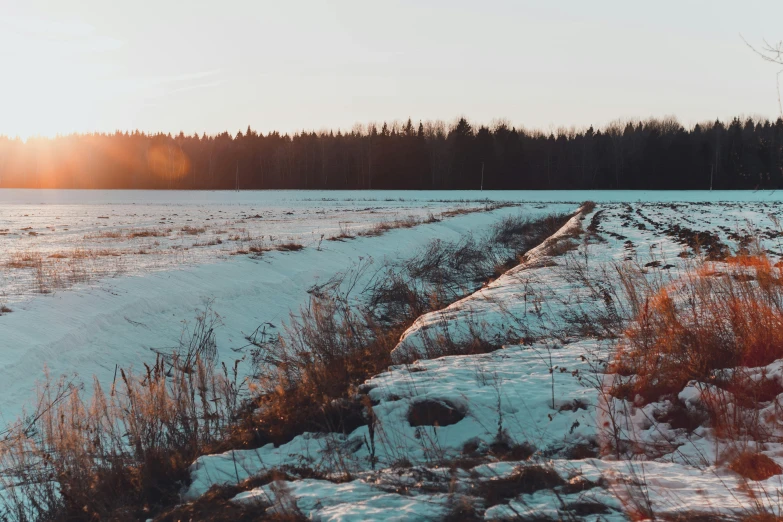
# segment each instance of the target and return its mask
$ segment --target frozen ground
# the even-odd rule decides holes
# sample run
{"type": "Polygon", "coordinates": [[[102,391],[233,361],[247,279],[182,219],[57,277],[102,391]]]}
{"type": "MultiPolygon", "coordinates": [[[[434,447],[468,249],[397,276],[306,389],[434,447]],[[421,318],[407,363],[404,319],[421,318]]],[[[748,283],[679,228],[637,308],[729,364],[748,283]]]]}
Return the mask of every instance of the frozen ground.
{"type": "MultiPolygon", "coordinates": [[[[479,332],[483,339],[503,340],[503,349],[484,355],[443,357],[395,367],[367,381],[361,391],[371,399],[376,422],[347,434],[305,434],[284,445],[202,457],[192,465],[193,482],[185,492],[185,499],[196,499],[212,485],[233,484],[280,466],[298,466],[321,470],[325,478],[273,482],[236,495],[234,502],[263,501],[282,511],[294,505],[309,518],[319,520],[440,520],[468,501],[485,520],[574,517],[580,520],[618,520],[666,517],[708,515],[722,519],[766,511],[780,516],[781,474],[761,481],[748,481],[726,467],[726,442],[710,428],[700,427],[691,432],[663,421],[651,422],[669,405],[656,402],[643,407],[605,396],[606,376],[601,364],[612,356],[612,343],[596,339],[592,330],[574,320],[575,313],[603,300],[603,272],[627,261],[642,265],[649,277],[675,278],[691,263],[724,247],[741,250],[752,236],[759,238],[774,264],[783,257],[779,243],[781,207],[771,201],[715,203],[655,202],[601,205],[582,222],[583,233],[576,237],[572,221],[561,233],[568,247],[528,256],[528,260],[469,297],[421,318],[404,334],[395,352],[426,354],[425,346],[440,339],[460,340],[479,332]],[[639,444],[635,458],[618,460],[609,441],[616,412],[623,412],[622,436],[639,444]],[[449,412],[440,424],[413,422],[417,405],[438,403],[449,412]],[[699,232],[711,234],[695,253],[690,237],[699,232]],[[589,291],[575,274],[577,269],[597,285],[589,291]],[[583,229],[593,223],[598,234],[586,241],[583,229]],[[539,473],[536,486],[524,479],[526,473],[539,473]]],[[[685,387],[678,396],[689,409],[699,407],[703,387],[697,383],[685,387]]],[[[783,465],[782,445],[768,441],[757,447],[763,454],[783,465]]],[[[761,412],[776,435],[779,404],[777,398],[761,412]]],[[[783,381],[780,361],[754,373],[783,381]]]]}
{"type": "MultiPolygon", "coordinates": [[[[245,337],[265,322],[279,325],[310,298],[307,289],[369,257],[378,261],[408,255],[434,238],[456,239],[470,233],[482,233],[504,216],[521,212],[532,217],[556,211],[574,211],[575,204],[530,204],[449,217],[442,220],[389,231],[379,237],[360,237],[344,241],[328,241],[329,236],[340,234],[340,224],[355,234],[375,223],[413,216],[420,217],[468,208],[484,209],[484,203],[419,199],[404,200],[366,196],[361,200],[338,200],[327,196],[315,202],[309,193],[302,196],[290,192],[262,193],[251,203],[246,193],[238,193],[239,202],[232,202],[233,193],[194,193],[175,194],[168,204],[155,192],[98,192],[99,204],[77,204],[79,198],[66,191],[64,204],[55,204],[48,192],[25,191],[20,203],[0,205],[0,223],[35,224],[42,234],[34,236],[12,233],[0,237],[0,257],[9,255],[7,249],[69,251],[75,242],[85,248],[122,248],[118,245],[159,240],[159,250],[171,251],[173,245],[187,245],[213,233],[207,232],[193,237],[172,232],[168,237],[83,239],[106,230],[141,230],[165,226],[175,230],[185,226],[211,228],[210,215],[227,216],[221,223],[224,228],[243,228],[250,237],[273,236],[282,241],[300,241],[306,248],[293,252],[266,252],[261,255],[228,255],[237,243],[175,249],[173,253],[126,255],[112,259],[124,259],[124,270],[45,295],[29,293],[4,301],[13,311],[0,315],[0,380],[4,385],[0,400],[0,424],[12,423],[34,399],[36,382],[43,381],[45,368],[54,379],[62,375],[88,381],[94,374],[102,383],[111,383],[117,367],[139,367],[155,358],[154,350],[167,352],[178,346],[181,333],[191,327],[198,309],[203,309],[207,300],[223,322],[216,332],[220,358],[230,363],[243,356],[245,337]],[[44,223],[67,222],[63,229],[47,232],[44,223]],[[42,204],[23,203],[40,197],[47,202],[42,204]],[[130,201],[143,195],[153,202],[130,201]],[[246,218],[251,211],[267,218],[246,218]]],[[[0,296],[18,284],[22,268],[0,269],[0,296]]],[[[7,191],[0,191],[0,199],[8,199],[7,191]]]]}
{"type": "Polygon", "coordinates": [[[783,194],[776,192],[644,192],[614,191],[592,192],[568,191],[487,192],[466,191],[448,192],[426,191],[325,192],[313,191],[217,192],[34,190],[6,189],[0,191],[0,305],[9,305],[37,294],[55,292],[77,284],[97,283],[106,278],[172,269],[179,266],[212,263],[251,249],[264,249],[290,243],[314,245],[342,233],[362,233],[378,223],[404,219],[423,219],[446,211],[480,207],[483,201],[546,202],[558,201],[577,203],[589,199],[600,202],[637,201],[659,202],[674,201],[747,201],[776,203],[783,194]]]}
{"type": "MultiPolygon", "coordinates": [[[[83,249],[125,249],[130,266],[47,296],[15,293],[13,312],[0,316],[0,382],[6,383],[0,402],[4,422],[15,420],[47,365],[52,374],[94,375],[109,383],[117,366],[137,366],[155,356],[151,350],[173,348],[197,309],[211,299],[224,324],[217,333],[222,358],[240,358],[245,335],[264,322],[278,324],[308,299],[307,289],[366,258],[406,257],[435,238],[452,239],[486,230],[501,217],[522,211],[530,217],[575,210],[574,202],[592,199],[602,204],[582,222],[582,229],[594,221],[601,241],[572,235],[575,221],[563,233],[563,251],[538,250],[524,262],[468,298],[421,318],[404,334],[396,351],[410,354],[445,336],[455,340],[475,334],[503,343],[503,349],[484,355],[443,357],[394,367],[368,380],[361,390],[371,400],[377,423],[344,435],[303,434],[287,444],[202,457],[191,466],[193,482],[182,495],[192,501],[214,485],[232,484],[272,469],[291,465],[318,469],[324,477],[275,482],[239,493],[234,502],[261,500],[284,510],[293,503],[311,520],[436,520],[455,510],[462,498],[474,503],[483,519],[555,517],[576,506],[585,520],[624,520],[645,505],[664,515],[717,512],[726,516],[754,505],[779,511],[780,475],[750,485],[720,462],[719,439],[707,428],[688,434],[667,424],[645,422],[664,406],[656,403],[640,408],[617,400],[616,408],[628,411],[629,429],[642,444],[661,449],[655,457],[641,455],[633,461],[617,460],[607,449],[607,398],[601,393],[604,375],[595,369],[611,355],[611,346],[565,320],[569,313],[589,306],[596,297],[572,277],[575,265],[601,280],[601,271],[628,260],[649,264],[649,273],[675,277],[695,256],[688,239],[698,232],[710,232],[714,248],[743,246],[750,234],[761,238],[773,262],[782,260],[779,193],[435,193],[184,193],[179,197],[153,192],[143,205],[133,201],[140,193],[104,192],[93,206],[83,204],[75,192],[0,191],[0,255],[9,255],[5,245],[57,252],[77,241],[91,242],[83,249]],[[484,198],[534,202],[487,212],[473,213],[348,241],[320,241],[320,235],[338,234],[346,220],[357,231],[371,222],[440,213],[457,207],[482,206],[475,199],[484,198]],[[236,241],[195,247],[200,235],[212,236],[223,227],[243,228],[253,241],[299,241],[307,247],[299,252],[268,252],[259,257],[230,255],[236,241]],[[411,426],[410,411],[421,403],[438,403],[458,413],[450,423],[411,426]],[[172,230],[166,236],[130,238],[126,231],[115,237],[101,231],[161,228],[172,230]],[[532,469],[544,474],[548,487],[519,486],[521,477],[532,469]],[[131,254],[136,241],[161,242],[150,247],[179,253],[131,254]],[[67,215],[69,226],[46,228],[61,215],[67,215]],[[186,226],[206,230],[192,235],[182,231],[186,226]],[[497,492],[490,503],[482,499],[490,489],[497,492]]],[[[762,452],[783,465],[783,446],[766,443],[762,452]]],[[[701,399],[697,389],[689,386],[680,393],[683,402],[696,406],[701,399]]],[[[783,382],[781,365],[773,365],[764,372],[783,382]]],[[[12,271],[5,288],[18,284],[12,271]]]]}
{"type": "Polygon", "coordinates": [[[378,223],[409,219],[420,220],[449,211],[481,208],[484,203],[470,200],[407,197],[376,193],[359,198],[319,193],[273,192],[219,192],[91,191],[38,191],[0,190],[0,300],[9,305],[37,294],[55,292],[77,284],[98,283],[109,276],[134,275],[186,266],[217,262],[236,254],[291,243],[313,246],[342,233],[359,234],[378,223]]]}

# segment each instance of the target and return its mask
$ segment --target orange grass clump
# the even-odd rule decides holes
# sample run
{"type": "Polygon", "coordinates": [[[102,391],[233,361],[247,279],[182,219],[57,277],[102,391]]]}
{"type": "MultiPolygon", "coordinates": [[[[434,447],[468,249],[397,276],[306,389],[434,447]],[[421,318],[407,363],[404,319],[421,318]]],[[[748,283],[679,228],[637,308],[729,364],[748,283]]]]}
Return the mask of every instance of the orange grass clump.
{"type": "Polygon", "coordinates": [[[625,333],[625,341],[620,348],[614,370],[623,375],[636,375],[631,398],[640,395],[646,403],[667,394],[677,393],[691,380],[710,382],[716,370],[763,366],[783,357],[783,287],[781,283],[781,268],[774,267],[765,256],[732,257],[726,264],[710,263],[688,271],[681,279],[670,285],[654,285],[642,290],[636,317],[625,333]]]}

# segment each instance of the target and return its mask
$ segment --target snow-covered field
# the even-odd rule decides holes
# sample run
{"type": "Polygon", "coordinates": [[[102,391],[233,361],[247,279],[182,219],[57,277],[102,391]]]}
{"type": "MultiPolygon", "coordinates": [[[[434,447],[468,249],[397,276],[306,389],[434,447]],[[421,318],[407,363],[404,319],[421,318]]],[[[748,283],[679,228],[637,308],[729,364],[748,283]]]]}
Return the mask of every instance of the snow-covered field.
{"type": "MultiPolygon", "coordinates": [[[[476,293],[440,311],[422,316],[404,335],[395,351],[414,353],[432,339],[468,337],[479,331],[484,339],[505,339],[503,349],[484,355],[444,357],[398,366],[367,381],[363,389],[372,402],[376,425],[360,427],[348,435],[305,434],[287,444],[203,457],[192,466],[194,480],[184,497],[194,500],[214,484],[232,484],[285,464],[325,470],[336,481],[308,479],[271,483],[237,495],[235,501],[261,500],[284,509],[292,500],[305,515],[316,520],[439,520],[468,499],[485,519],[525,519],[529,516],[593,520],[625,520],[630,518],[715,516],[738,519],[760,511],[780,515],[781,474],[760,481],[748,480],[727,468],[736,443],[703,426],[692,431],[657,420],[671,404],[658,402],[641,407],[606,395],[606,378],[601,363],[611,357],[613,342],[582,333],[568,322],[569,312],[588,310],[595,297],[573,273],[579,266],[596,285],[605,280],[605,272],[630,261],[643,267],[649,277],[675,278],[719,243],[736,251],[746,245],[749,235],[760,238],[773,264],[783,257],[779,244],[781,209],[769,202],[720,203],[649,203],[603,204],[584,217],[582,236],[571,238],[573,250],[553,257],[534,255],[476,293]],[[440,403],[459,414],[443,425],[411,425],[416,404],[440,403]],[[618,458],[612,449],[610,416],[623,418],[622,436],[639,444],[634,459],[618,458]],[[717,242],[703,245],[696,254],[685,230],[711,233],[717,242]],[[532,456],[515,457],[492,449],[500,442],[506,446],[529,448],[532,456]],[[520,478],[533,469],[556,473],[534,486],[520,478]],[[511,483],[513,492],[487,501],[487,488],[502,491],[511,483]],[[594,222],[597,235],[585,241],[584,228],[594,222]],[[515,335],[532,339],[522,345],[508,341],[515,335]]],[[[743,441],[779,463],[783,463],[781,445],[773,438],[763,441],[743,441]]],[[[702,384],[693,382],[678,395],[688,409],[700,407],[702,384]]],[[[778,404],[776,399],[761,410],[776,434],[778,404]]],[[[779,362],[754,372],[783,382],[779,362]]],[[[573,236],[573,220],[561,233],[573,236]]]]}
{"type": "Polygon", "coordinates": [[[265,322],[279,325],[309,299],[308,289],[370,256],[379,263],[385,258],[402,258],[436,238],[454,240],[471,233],[481,233],[504,216],[522,213],[535,217],[554,211],[573,211],[577,205],[528,203],[486,212],[484,198],[476,192],[449,198],[449,193],[419,194],[351,193],[343,200],[330,193],[287,192],[241,193],[173,193],[109,191],[104,192],[54,191],[0,191],[0,234],[0,270],[0,303],[14,311],[0,314],[0,382],[5,382],[0,399],[0,424],[12,423],[33,400],[36,383],[44,379],[46,369],[53,378],[65,375],[111,383],[118,367],[139,367],[155,358],[154,349],[166,352],[177,346],[182,332],[192,326],[195,314],[209,302],[224,324],[216,331],[220,357],[229,362],[240,357],[248,335],[265,322]],[[103,271],[84,281],[40,295],[29,284],[34,268],[2,266],[15,252],[71,252],[78,248],[111,250],[123,254],[87,260],[122,267],[118,272],[103,271]],[[330,242],[329,238],[344,231],[356,235],[378,223],[413,217],[421,219],[467,209],[483,210],[406,228],[393,229],[380,236],[330,242]],[[247,249],[256,242],[268,245],[291,241],[303,244],[304,250],[287,252],[271,251],[256,256],[247,249]],[[173,230],[165,236],[128,238],[129,231],[160,229],[173,230]],[[193,246],[208,237],[224,237],[222,245],[193,246]],[[188,226],[207,230],[194,236],[176,231],[188,226]],[[229,240],[232,233],[249,236],[251,240],[229,240]],[[95,237],[116,230],[121,237],[95,237]],[[28,235],[22,229],[30,226],[38,235],[28,235]],[[230,255],[243,247],[245,254],[230,255]],[[133,253],[143,247],[147,254],[133,253]]]}
{"type": "Polygon", "coordinates": [[[320,193],[270,192],[166,193],[162,195],[153,191],[38,191],[0,190],[0,299],[9,304],[36,294],[54,292],[77,284],[94,283],[108,277],[143,274],[155,271],[216,262],[239,253],[270,248],[289,243],[316,246],[341,233],[358,234],[368,230],[378,223],[407,219],[422,220],[449,210],[481,208],[481,202],[449,198],[443,194],[421,199],[381,193],[350,197],[320,193]]]}
{"type": "MultiPolygon", "coordinates": [[[[778,193],[513,192],[231,193],[161,193],[101,192],[89,204],[76,192],[0,191],[0,274],[0,296],[13,311],[0,316],[0,422],[12,422],[30,400],[46,366],[51,375],[75,374],[109,383],[118,367],[137,366],[154,358],[154,350],[172,349],[207,300],[223,320],[216,337],[222,360],[241,358],[247,335],[264,322],[279,325],[310,298],[306,290],[367,259],[406,259],[435,239],[453,240],[487,231],[503,217],[521,213],[532,218],[576,210],[580,201],[595,200],[599,206],[563,227],[560,239],[528,254],[522,263],[465,299],[416,320],[394,351],[403,361],[440,337],[457,340],[475,335],[503,345],[503,349],[482,355],[450,356],[395,366],[367,381],[360,391],[370,397],[376,422],[347,434],[303,434],[287,444],[201,457],[191,468],[193,482],[183,492],[183,500],[194,500],[215,485],[233,484],[284,465],[318,469],[325,477],[275,482],[237,494],[233,502],[263,501],[283,510],[291,503],[313,520],[436,520],[453,512],[460,499],[475,503],[483,519],[510,519],[578,512],[585,520],[627,520],[630,512],[652,511],[659,516],[747,513],[749,505],[780,514],[781,475],[749,484],[721,461],[723,441],[711,429],[700,427],[690,433],[663,422],[649,423],[666,404],[636,405],[606,396],[601,363],[611,358],[614,344],[568,318],[603,301],[605,274],[626,262],[639,263],[649,275],[674,279],[696,260],[723,246],[736,249],[759,237],[773,263],[783,260],[779,219],[783,219],[778,193]],[[121,255],[91,256],[91,263],[118,263],[117,270],[95,268],[96,276],[45,295],[35,294],[33,274],[26,282],[17,274],[35,269],[7,265],[20,252],[69,252],[77,248],[89,251],[112,250],[121,255]],[[654,457],[641,452],[632,460],[619,459],[610,451],[608,411],[625,413],[625,427],[640,444],[660,449],[654,457]],[[449,423],[411,425],[411,411],[423,403],[437,403],[456,413],[449,423]],[[412,215],[420,224],[345,241],[328,241],[348,229],[355,234],[378,222],[405,219],[412,215]],[[252,244],[302,243],[304,250],[232,255],[252,244]],[[449,210],[484,207],[484,199],[518,202],[517,206],[451,216],[449,210]],[[547,486],[526,485],[520,477],[535,468],[547,486]],[[707,231],[712,242],[694,252],[693,236],[707,231]],[[486,489],[505,490],[510,483],[516,487],[487,503],[486,489]],[[139,230],[161,230],[165,235],[132,236],[139,230]]],[[[783,446],[765,441],[759,451],[783,465],[783,446]]],[[[679,399],[695,408],[701,400],[698,386],[683,388],[679,399]]],[[[783,383],[783,370],[776,362],[763,372],[783,383]]],[[[772,416],[778,400],[766,407],[772,416]]]]}

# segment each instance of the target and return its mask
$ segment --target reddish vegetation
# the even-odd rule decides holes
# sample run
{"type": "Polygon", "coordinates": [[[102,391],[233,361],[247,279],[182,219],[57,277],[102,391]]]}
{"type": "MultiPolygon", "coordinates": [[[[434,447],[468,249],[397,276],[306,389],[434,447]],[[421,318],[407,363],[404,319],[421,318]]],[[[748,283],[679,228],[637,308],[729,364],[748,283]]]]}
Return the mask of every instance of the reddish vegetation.
{"type": "MultiPolygon", "coordinates": [[[[715,377],[714,372],[719,369],[763,366],[783,357],[783,288],[780,268],[773,267],[765,256],[733,258],[719,270],[712,264],[688,272],[677,285],[648,287],[645,294],[636,296],[636,318],[626,332],[626,343],[621,348],[614,370],[624,375],[638,375],[632,390],[623,391],[632,398],[639,394],[647,403],[667,394],[677,394],[691,379],[710,383],[715,377]]],[[[750,382],[738,372],[732,372],[732,376],[722,383],[724,388],[736,391],[750,382]]]]}
{"type": "Polygon", "coordinates": [[[760,481],[765,480],[775,475],[783,474],[783,469],[769,457],[760,453],[746,452],[742,452],[733,460],[729,466],[730,469],[744,477],[756,481],[760,481]]]}

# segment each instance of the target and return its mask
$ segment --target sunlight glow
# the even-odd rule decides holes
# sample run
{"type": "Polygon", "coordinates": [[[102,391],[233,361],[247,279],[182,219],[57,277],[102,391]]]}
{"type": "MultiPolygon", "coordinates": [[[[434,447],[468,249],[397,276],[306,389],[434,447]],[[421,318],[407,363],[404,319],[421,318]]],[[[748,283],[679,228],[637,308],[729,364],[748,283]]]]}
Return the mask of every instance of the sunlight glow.
{"type": "Polygon", "coordinates": [[[95,117],[101,102],[110,96],[115,70],[102,59],[108,53],[120,47],[120,42],[96,35],[92,27],[81,24],[52,23],[30,18],[3,18],[0,22],[0,56],[4,65],[4,76],[13,80],[0,83],[0,113],[4,116],[1,132],[25,138],[36,135],[50,136],[78,131],[89,131],[96,125],[95,117]]]}

